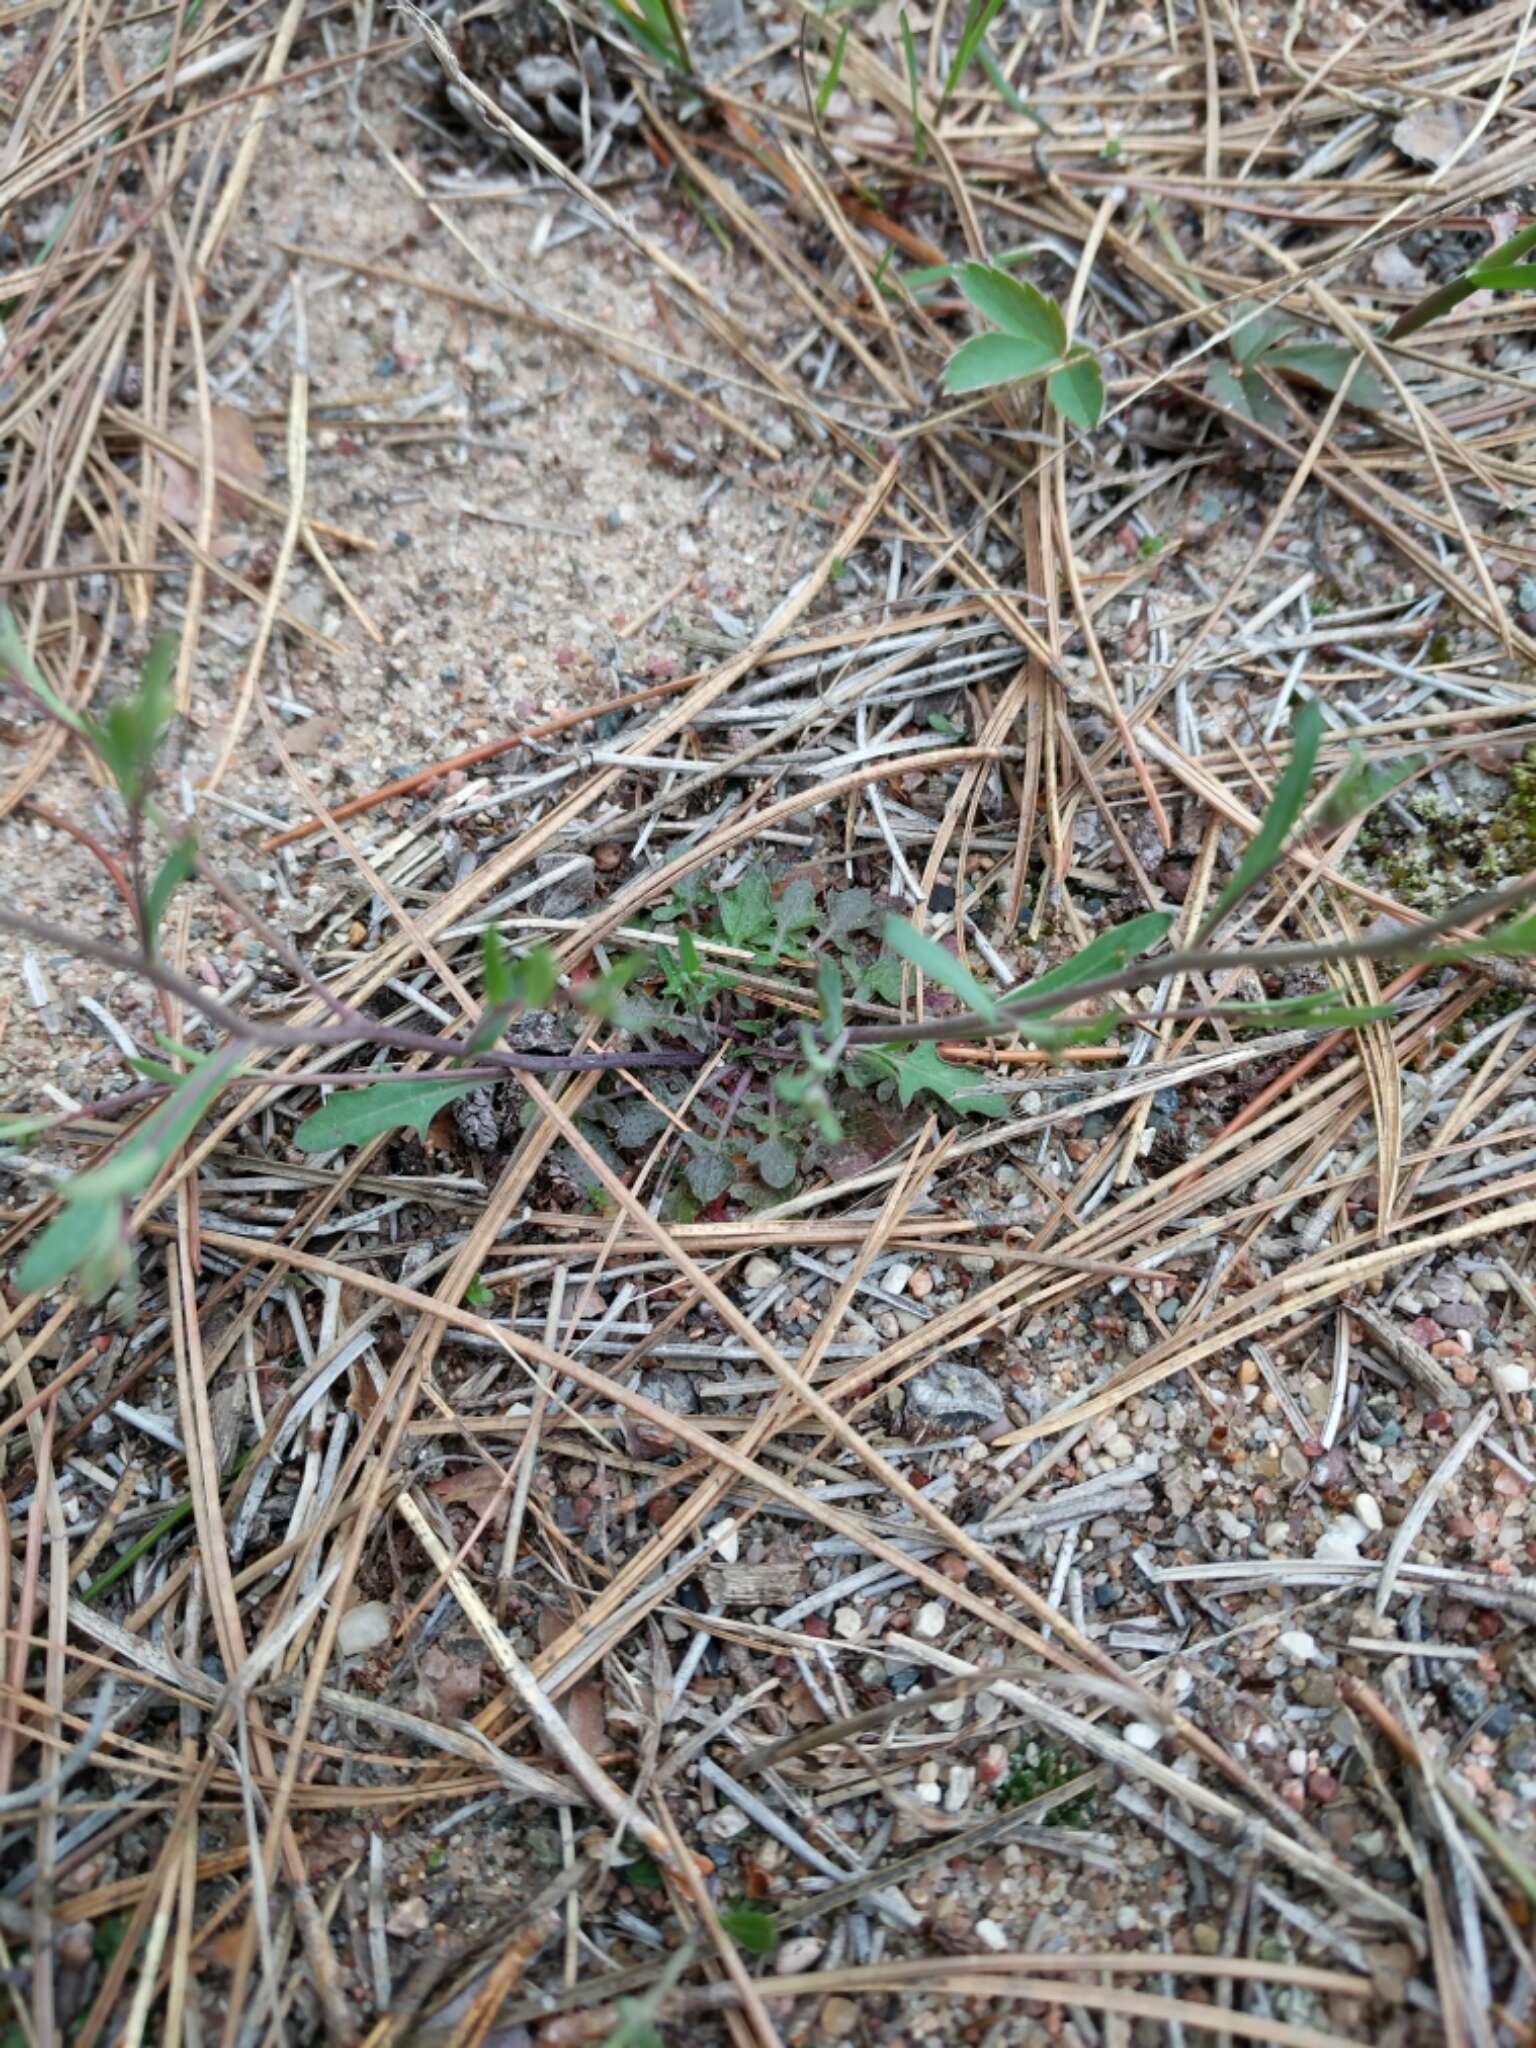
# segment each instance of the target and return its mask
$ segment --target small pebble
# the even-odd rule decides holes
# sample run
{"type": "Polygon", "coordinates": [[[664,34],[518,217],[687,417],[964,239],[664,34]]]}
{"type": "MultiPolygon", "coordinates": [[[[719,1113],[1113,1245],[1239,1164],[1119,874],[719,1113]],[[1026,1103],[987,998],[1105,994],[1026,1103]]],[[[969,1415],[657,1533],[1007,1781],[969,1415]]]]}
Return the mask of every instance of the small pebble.
{"type": "Polygon", "coordinates": [[[1511,1395],[1525,1394],[1531,1390],[1532,1378],[1530,1368],[1523,1364],[1507,1361],[1498,1361],[1491,1365],[1490,1370],[1496,1386],[1505,1393],[1511,1395]]]}
{"type": "Polygon", "coordinates": [[[1163,1731],[1155,1725],[1137,1721],[1129,1723],[1124,1730],[1124,1738],[1129,1745],[1146,1753],[1153,1753],[1162,1742],[1163,1731]]]}
{"type": "Polygon", "coordinates": [[[1007,1950],[1009,1943],[1006,1933],[995,1921],[988,1918],[976,1922],[973,1930],[976,1937],[983,1946],[995,1953],[1001,1953],[1007,1950]]]}
{"type": "Polygon", "coordinates": [[[1364,1524],[1353,1515],[1345,1515],[1338,1518],[1324,1529],[1313,1548],[1313,1557],[1319,1561],[1337,1563],[1351,1563],[1359,1561],[1361,1543],[1369,1532],[1364,1524]]]}
{"type": "Polygon", "coordinates": [[[913,1269],[911,1265],[903,1262],[897,1262],[888,1267],[880,1279],[880,1284],[884,1291],[890,1294],[899,1295],[905,1292],[913,1276],[913,1269]]]}
{"type": "Polygon", "coordinates": [[[918,1611],[913,1623],[913,1634],[935,1641],[943,1634],[946,1624],[946,1611],[943,1601],[933,1600],[924,1604],[918,1611]]]}
{"type": "Polygon", "coordinates": [[[338,1626],[337,1637],[338,1646],[344,1655],[360,1655],[379,1647],[390,1639],[392,1625],[389,1607],[382,1600],[357,1604],[344,1613],[338,1626]]]}
{"type": "Polygon", "coordinates": [[[846,2038],[853,2033],[858,2024],[859,2008],[852,1999],[839,1995],[828,1998],[822,2006],[819,2017],[819,2027],[823,2038],[835,2040],[846,2038]]]}
{"type": "Polygon", "coordinates": [[[772,1260],[758,1254],[748,1261],[744,1274],[744,1283],[748,1290],[761,1293],[776,1284],[781,1277],[781,1268],[772,1260]]]}
{"type": "Polygon", "coordinates": [[[1379,1533],[1384,1527],[1382,1512],[1374,1497],[1364,1492],[1355,1497],[1353,1504],[1354,1513],[1370,1533],[1379,1533]]]}
{"type": "Polygon", "coordinates": [[[826,1946],[822,1938],[811,1935],[793,1936],[781,1944],[774,1959],[773,1967],[775,1974],[796,1975],[810,1971],[819,1960],[826,1946]]]}
{"type": "Polygon", "coordinates": [[[858,1609],[850,1605],[844,1605],[837,1609],[833,1618],[833,1629],[838,1636],[846,1640],[853,1640],[861,1634],[863,1627],[863,1618],[858,1609]]]}
{"type": "Polygon", "coordinates": [[[1307,1631],[1298,1629],[1284,1632],[1277,1639],[1277,1648],[1291,1661],[1298,1664],[1309,1664],[1317,1658],[1317,1645],[1314,1637],[1307,1631]]]}

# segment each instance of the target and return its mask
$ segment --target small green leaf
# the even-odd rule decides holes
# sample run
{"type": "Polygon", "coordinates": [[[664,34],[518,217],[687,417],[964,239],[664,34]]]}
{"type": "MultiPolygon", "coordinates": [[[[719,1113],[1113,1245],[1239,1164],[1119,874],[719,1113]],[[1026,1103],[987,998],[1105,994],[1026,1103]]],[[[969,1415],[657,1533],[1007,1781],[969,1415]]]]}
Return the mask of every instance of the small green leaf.
{"type": "Polygon", "coordinates": [[[1096,427],[1103,413],[1105,395],[1102,378],[1097,362],[1086,350],[1075,352],[1068,362],[1051,374],[1047,383],[1047,394],[1052,404],[1071,424],[1085,431],[1096,427]]]}
{"type": "Polygon", "coordinates": [[[481,944],[483,979],[486,1003],[489,1008],[510,1009],[516,998],[516,990],[512,971],[499,935],[494,928],[488,926],[482,933],[481,944]]]}
{"type": "Polygon", "coordinates": [[[86,734],[86,722],[57,696],[32,658],[11,612],[6,606],[0,604],[0,671],[7,670],[20,679],[29,693],[39,700],[53,716],[76,733],[86,734]]]}
{"type": "Polygon", "coordinates": [[[165,911],[174,892],[195,870],[198,852],[198,842],[195,833],[188,833],[173,846],[158,870],[145,899],[144,918],[147,940],[152,948],[165,911]]]}
{"type": "Polygon", "coordinates": [[[707,1204],[728,1191],[735,1176],[730,1162],[721,1152],[694,1141],[694,1148],[684,1167],[684,1173],[689,1187],[702,1204],[707,1204]]]}
{"type": "Polygon", "coordinates": [[[912,1046],[894,1044],[861,1053],[860,1064],[874,1068],[873,1078],[894,1079],[901,1105],[908,1106],[918,1092],[932,1093],[957,1113],[995,1118],[1008,1115],[1008,1099],[979,1080],[972,1069],[946,1061],[931,1040],[912,1046]]]}
{"type": "Polygon", "coordinates": [[[771,1915],[742,1902],[723,1909],[719,1914],[720,1926],[744,1952],[755,1955],[766,1955],[775,1952],[779,1942],[778,1926],[771,1915]]]}
{"type": "Polygon", "coordinates": [[[1207,382],[1212,395],[1219,404],[1256,424],[1274,431],[1283,431],[1290,423],[1290,417],[1284,406],[1267,387],[1256,370],[1245,368],[1237,372],[1224,362],[1214,360],[1208,365],[1207,382]]]}
{"type": "Polygon", "coordinates": [[[478,1308],[492,1305],[496,1299],[494,1291],[477,1275],[464,1290],[463,1299],[466,1305],[478,1308]]]}
{"type": "Polygon", "coordinates": [[[91,739],[130,810],[139,810],[147,793],[156,755],[174,714],[171,685],[177,647],[175,636],[163,633],[156,638],[142,666],[138,691],[111,704],[103,716],[86,721],[91,739]]]}
{"type": "Polygon", "coordinates": [[[1004,997],[1005,1021],[1013,1022],[1007,1008],[1023,999],[1061,992],[1068,998],[1073,988],[1119,972],[1133,959],[1150,950],[1164,938],[1174,922],[1171,914],[1149,912],[1103,932],[1075,955],[1004,997]]]}
{"type": "Polygon", "coordinates": [[[1267,349],[1261,357],[1262,367],[1290,374],[1300,380],[1333,392],[1347,380],[1346,401],[1363,409],[1375,409],[1387,403],[1391,392],[1354,350],[1331,342],[1289,342],[1267,349]]]}
{"type": "Polygon", "coordinates": [[[1397,787],[1421,771],[1426,757],[1412,756],[1402,762],[1379,768],[1371,766],[1358,742],[1350,745],[1348,764],[1332,789],[1325,794],[1318,806],[1316,816],[1320,829],[1332,830],[1369,811],[1382,801],[1397,787]]]}
{"type": "Polygon", "coordinates": [[[542,1009],[549,1001],[558,985],[559,971],[554,955],[547,946],[537,945],[513,961],[512,968],[516,1002],[527,1009],[542,1009]]]}
{"type": "Polygon", "coordinates": [[[143,1079],[157,1084],[176,1085],[183,1077],[179,1069],[167,1063],[145,1056],[130,1056],[125,1059],[125,1064],[143,1079]]]}
{"type": "Polygon", "coordinates": [[[1075,1046],[1101,1043],[1125,1020],[1112,1008],[1090,1017],[1063,1023],[1044,1018],[1027,1017],[1016,1020],[1014,1026],[1018,1033],[1045,1052],[1059,1053],[1075,1046]]]}
{"type": "Polygon", "coordinates": [[[1002,332],[1035,348],[1040,364],[1056,360],[1066,353],[1068,337],[1060,306],[1027,281],[1016,278],[997,266],[971,262],[962,265],[956,280],[964,297],[983,317],[1002,332]]]}
{"type": "Polygon", "coordinates": [[[168,630],[157,635],[147,653],[140,672],[141,691],[154,703],[165,702],[169,698],[179,645],[178,635],[168,630]]]}
{"type": "Polygon", "coordinates": [[[773,933],[775,921],[771,888],[766,873],[760,869],[753,869],[720,898],[720,917],[723,933],[729,943],[746,948],[754,948],[773,933]]]}
{"type": "Polygon", "coordinates": [[[1020,381],[1040,374],[1052,358],[1041,354],[1033,345],[1012,336],[992,332],[973,337],[962,345],[946,364],[942,380],[945,391],[952,395],[962,395],[1020,381]]]}
{"type": "Polygon", "coordinates": [[[1474,954],[1478,951],[1494,952],[1503,955],[1524,957],[1536,954],[1536,912],[1529,912],[1521,917],[1494,928],[1484,935],[1467,951],[1474,954]]]}
{"type": "Polygon", "coordinates": [[[1492,250],[1461,276],[1425,295],[1400,316],[1388,332],[1387,339],[1393,341],[1405,338],[1446,315],[1482,288],[1500,288],[1492,280],[1517,268],[1521,259],[1536,247],[1536,224],[1525,228],[1492,250]]]}
{"type": "Polygon", "coordinates": [[[654,1105],[640,1096],[620,1103],[614,1128],[615,1141],[622,1150],[633,1150],[648,1143],[667,1127],[667,1117],[654,1105]]]}
{"type": "Polygon", "coordinates": [[[558,983],[558,966],[548,947],[538,946],[525,955],[508,957],[496,929],[488,927],[482,932],[481,955],[486,1004],[479,1023],[468,1041],[471,1054],[484,1051],[498,1042],[511,1016],[521,1008],[543,1008],[558,983]]]}
{"type": "Polygon", "coordinates": [[[829,1143],[836,1143],[842,1136],[842,1123],[832,1108],[823,1077],[813,1072],[791,1073],[776,1075],[774,1084],[775,1092],[781,1101],[809,1116],[822,1137],[829,1143]]]}
{"type": "Polygon", "coordinates": [[[441,1107],[485,1085],[484,1080],[436,1078],[417,1082],[384,1082],[366,1088],[339,1090],[297,1127],[293,1142],[303,1152],[323,1152],[349,1145],[361,1144],[391,1130],[410,1127],[424,1137],[433,1118],[441,1107]]]}
{"type": "Polygon", "coordinates": [[[798,1176],[798,1159],[795,1149],[779,1131],[772,1131],[748,1150],[747,1156],[768,1188],[780,1190],[793,1186],[798,1176]]]}
{"type": "Polygon", "coordinates": [[[841,939],[858,930],[869,927],[873,923],[874,899],[871,891],[860,886],[833,893],[827,904],[827,935],[834,940],[841,939]]]}
{"type": "Polygon", "coordinates": [[[790,878],[774,905],[774,924],[773,943],[781,952],[791,949],[798,934],[820,923],[815,887],[808,877],[801,875],[790,878]]]}
{"type": "Polygon", "coordinates": [[[636,953],[623,956],[593,981],[574,986],[572,994],[577,1005],[606,1023],[614,1020],[624,999],[624,993],[630,981],[647,969],[651,964],[646,955],[636,953]]]}
{"type": "Polygon", "coordinates": [[[30,1248],[15,1271],[15,1282],[24,1294],[55,1292],[74,1274],[79,1293],[90,1304],[102,1299],[129,1274],[131,1262],[121,1202],[113,1199],[71,1199],[66,1191],[64,1208],[30,1248]]]}
{"type": "Polygon", "coordinates": [[[212,1102],[228,1084],[241,1059],[238,1047],[228,1047],[200,1062],[193,1073],[179,1078],[173,1093],[115,1156],[69,1183],[64,1192],[65,1201],[128,1200],[140,1194],[189,1137],[212,1102]]]}
{"type": "Polygon", "coordinates": [[[885,942],[925,976],[961,999],[970,1010],[990,1022],[996,1020],[998,1008],[997,999],[981,985],[960,960],[930,936],[919,931],[907,921],[892,914],[887,916],[884,929],[885,942]]]}
{"type": "Polygon", "coordinates": [[[1235,904],[1274,866],[1293,827],[1302,813],[1324,728],[1322,706],[1314,699],[1298,710],[1293,726],[1293,752],[1253,840],[1202,929],[1201,939],[1208,937],[1235,904]]]}
{"type": "Polygon", "coordinates": [[[1233,360],[1241,365],[1251,363],[1261,354],[1298,331],[1297,323],[1282,313],[1269,308],[1255,309],[1247,304],[1233,307],[1234,326],[1226,341],[1233,360]]]}

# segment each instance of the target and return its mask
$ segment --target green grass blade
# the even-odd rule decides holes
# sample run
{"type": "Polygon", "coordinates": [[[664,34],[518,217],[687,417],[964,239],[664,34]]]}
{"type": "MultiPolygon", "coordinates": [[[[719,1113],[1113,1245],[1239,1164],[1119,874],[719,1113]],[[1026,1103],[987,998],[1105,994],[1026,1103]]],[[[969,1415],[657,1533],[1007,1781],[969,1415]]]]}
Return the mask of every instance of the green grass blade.
{"type": "Polygon", "coordinates": [[[1049,135],[1055,132],[1045,118],[1034,108],[1022,99],[1003,74],[984,39],[978,45],[976,54],[984,73],[1011,111],[1027,119],[1043,133],[1049,135]]]}
{"type": "Polygon", "coordinates": [[[1481,265],[1474,274],[1480,287],[1493,290],[1536,290],[1536,265],[1527,263],[1496,266],[1481,265]]]}
{"type": "Polygon", "coordinates": [[[815,104],[818,116],[824,114],[839,81],[847,47],[851,25],[851,21],[844,23],[837,40],[829,70],[817,94],[815,104]]]}
{"type": "Polygon", "coordinates": [[[909,88],[911,112],[915,135],[914,158],[918,165],[924,161],[926,153],[926,138],[920,103],[919,74],[914,41],[907,11],[903,8],[898,19],[909,88]]]}
{"type": "Polygon", "coordinates": [[[940,101],[941,107],[954,90],[959,80],[978,53],[986,30],[1001,6],[1003,0],[971,0],[955,56],[943,88],[940,101]]]}
{"type": "Polygon", "coordinates": [[[1400,316],[1388,330],[1386,338],[1389,342],[1404,339],[1437,320],[1444,317],[1481,288],[1474,275],[1468,275],[1454,280],[1421,299],[1400,316]]]}
{"type": "Polygon", "coordinates": [[[1324,728],[1322,706],[1314,700],[1300,709],[1293,726],[1293,752],[1253,840],[1202,929],[1201,940],[1205,940],[1231,910],[1275,864],[1290,833],[1302,813],[1324,728]]]}

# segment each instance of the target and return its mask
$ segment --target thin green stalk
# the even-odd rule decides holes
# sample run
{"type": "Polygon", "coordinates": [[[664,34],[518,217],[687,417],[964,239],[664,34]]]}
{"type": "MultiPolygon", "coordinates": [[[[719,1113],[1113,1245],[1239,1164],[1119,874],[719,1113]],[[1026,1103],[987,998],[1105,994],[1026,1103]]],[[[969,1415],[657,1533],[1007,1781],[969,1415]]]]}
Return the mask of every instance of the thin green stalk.
{"type": "Polygon", "coordinates": [[[1064,1004],[1126,992],[1170,976],[1249,969],[1257,971],[1371,959],[1405,958],[1450,964],[1462,958],[1465,948],[1438,952],[1428,943],[1474,921],[1514,909],[1536,898],[1536,875],[1502,889],[1469,898],[1441,916],[1410,928],[1402,927],[1356,939],[1316,945],[1296,944],[1248,950],[1202,947],[1139,960],[1119,971],[999,1005],[990,1018],[975,1011],[917,1023],[852,1027],[845,1036],[849,1046],[875,1046],[994,1036],[1006,1031],[1011,1023],[1060,1010],[1064,1004]]]}
{"type": "MultiPolygon", "coordinates": [[[[178,1503],[128,1547],[110,1566],[88,1585],[81,1597],[85,1604],[91,1604],[136,1565],[139,1560],[157,1547],[161,1541],[189,1518],[194,1510],[190,1495],[178,1503]]],[[[226,1482],[234,1480],[250,1460],[252,1451],[246,1451],[237,1458],[225,1475],[226,1482]]]]}

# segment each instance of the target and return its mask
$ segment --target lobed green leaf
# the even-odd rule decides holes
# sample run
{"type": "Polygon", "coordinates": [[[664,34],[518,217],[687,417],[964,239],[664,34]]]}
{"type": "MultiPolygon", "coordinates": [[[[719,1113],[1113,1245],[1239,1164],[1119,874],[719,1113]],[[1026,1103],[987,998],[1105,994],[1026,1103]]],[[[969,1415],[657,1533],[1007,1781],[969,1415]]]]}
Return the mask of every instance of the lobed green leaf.
{"type": "Polygon", "coordinates": [[[394,1129],[413,1128],[424,1138],[432,1119],[443,1106],[487,1084],[481,1079],[435,1078],[418,1082],[386,1082],[363,1088],[339,1090],[297,1127],[293,1141],[302,1152],[325,1152],[344,1146],[361,1144],[394,1129]]]}

